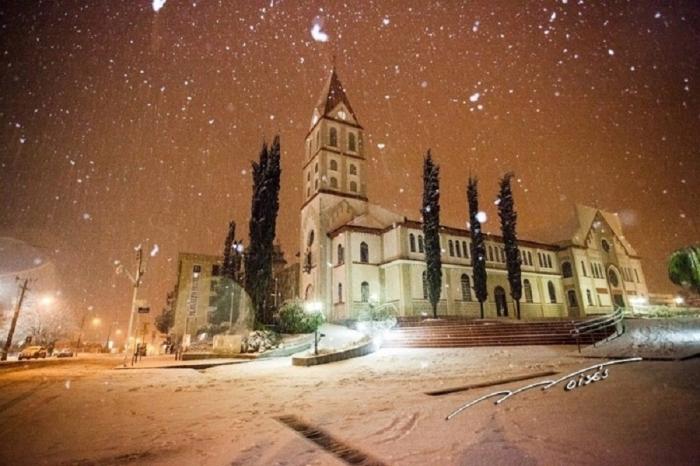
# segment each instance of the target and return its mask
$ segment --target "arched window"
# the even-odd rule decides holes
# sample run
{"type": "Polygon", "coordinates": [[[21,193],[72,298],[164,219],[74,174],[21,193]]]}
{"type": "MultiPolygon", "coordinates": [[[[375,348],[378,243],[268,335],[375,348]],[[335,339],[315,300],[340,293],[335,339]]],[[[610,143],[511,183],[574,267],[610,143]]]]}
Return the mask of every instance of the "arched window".
{"type": "Polygon", "coordinates": [[[450,256],[454,256],[454,244],[452,240],[449,240],[448,243],[449,248],[449,252],[450,256]]]}
{"type": "Polygon", "coordinates": [[[335,160],[331,160],[330,163],[330,170],[335,171],[339,170],[338,169],[338,162],[335,160]]]}
{"type": "Polygon", "coordinates": [[[337,249],[337,264],[340,265],[344,263],[344,249],[342,245],[340,244],[338,244],[337,249]]]}
{"type": "Polygon", "coordinates": [[[555,303],[557,302],[556,297],[556,293],[554,285],[552,281],[548,281],[548,291],[550,302],[551,303],[555,303]]]}
{"type": "Polygon", "coordinates": [[[610,251],[610,246],[607,240],[603,239],[601,242],[602,249],[606,252],[606,253],[610,251]]]}
{"type": "Polygon", "coordinates": [[[409,242],[410,252],[415,252],[416,250],[416,241],[415,236],[414,234],[410,234],[409,237],[409,242]]]}
{"type": "Polygon", "coordinates": [[[573,276],[571,263],[567,261],[566,261],[562,263],[562,274],[564,278],[569,278],[573,276]]]}
{"type": "Polygon", "coordinates": [[[311,176],[310,172],[307,172],[307,181],[310,181],[311,176]]]}
{"type": "Polygon", "coordinates": [[[319,182],[317,178],[315,181],[315,189],[318,190],[318,188],[319,182]]]}
{"type": "Polygon", "coordinates": [[[315,173],[319,172],[318,171],[318,163],[316,163],[314,169],[315,173]]]}
{"type": "Polygon", "coordinates": [[[351,181],[350,184],[350,191],[355,192],[357,192],[357,183],[355,181],[351,181]]]}
{"type": "Polygon", "coordinates": [[[368,246],[366,242],[362,242],[360,245],[360,262],[364,263],[368,263],[369,262],[368,258],[369,258],[368,246]]]}
{"type": "Polygon", "coordinates": [[[329,137],[329,145],[333,147],[337,147],[338,145],[338,136],[337,129],[333,127],[330,128],[329,137]]]}
{"type": "Polygon", "coordinates": [[[462,257],[460,245],[460,242],[456,240],[455,243],[455,250],[457,257],[462,257]]]}
{"type": "Polygon", "coordinates": [[[337,288],[338,296],[337,302],[340,303],[344,302],[343,301],[343,296],[342,289],[343,291],[342,283],[339,283],[337,288]]]}
{"type": "Polygon", "coordinates": [[[320,144],[320,131],[317,131],[316,136],[316,147],[318,148],[320,144]]]}
{"type": "Polygon", "coordinates": [[[592,290],[588,289],[586,291],[587,301],[589,306],[593,306],[593,303],[591,291],[592,290]]]}
{"type": "Polygon", "coordinates": [[[489,245],[488,248],[488,259],[489,261],[493,261],[493,250],[491,245],[489,245]]]}
{"type": "Polygon", "coordinates": [[[357,175],[357,169],[356,165],[352,164],[350,164],[349,169],[349,174],[352,175],[357,175]]]}
{"type": "Polygon", "coordinates": [[[587,275],[586,269],[584,261],[581,261],[581,266],[582,274],[585,278],[587,275]]]}
{"type": "Polygon", "coordinates": [[[529,279],[525,279],[523,282],[523,288],[525,297],[525,301],[528,303],[532,303],[533,301],[532,288],[529,279]]]}
{"type": "Polygon", "coordinates": [[[418,249],[419,253],[423,253],[424,251],[424,242],[423,237],[422,235],[418,235],[418,249]]]}
{"type": "Polygon", "coordinates": [[[330,187],[333,188],[338,188],[338,183],[337,178],[333,177],[331,177],[330,180],[330,187]]]}
{"type": "Polygon", "coordinates": [[[462,298],[465,301],[472,301],[471,291],[470,280],[468,274],[462,274],[460,279],[462,298]]]}
{"type": "Polygon", "coordinates": [[[423,299],[428,299],[428,291],[427,272],[423,270],[422,277],[422,281],[423,299]]]}
{"type": "Polygon", "coordinates": [[[528,262],[531,267],[533,264],[532,256],[530,251],[528,251],[527,254],[528,258],[528,262]]]}
{"type": "Polygon", "coordinates": [[[617,275],[613,269],[610,269],[608,273],[608,279],[610,283],[613,287],[618,287],[619,285],[619,280],[617,275]]]}
{"type": "Polygon", "coordinates": [[[463,255],[465,258],[469,258],[469,250],[467,246],[467,242],[466,241],[462,241],[462,247],[463,255]]]}
{"type": "Polygon", "coordinates": [[[367,281],[361,283],[361,302],[368,302],[369,300],[369,293],[370,295],[369,289],[369,285],[367,281]]]}
{"type": "Polygon", "coordinates": [[[548,268],[553,268],[551,257],[550,255],[547,255],[547,260],[548,268]]]}
{"type": "Polygon", "coordinates": [[[307,197],[309,197],[311,193],[310,190],[310,188],[307,188],[307,197]]]}
{"type": "Polygon", "coordinates": [[[355,152],[356,150],[356,138],[355,133],[349,131],[348,136],[348,147],[349,151],[355,152]]]}
{"type": "Polygon", "coordinates": [[[567,295],[569,307],[576,308],[578,307],[576,292],[573,290],[567,290],[567,295]]]}
{"type": "Polygon", "coordinates": [[[307,238],[307,246],[312,246],[314,242],[315,236],[314,230],[313,229],[309,231],[307,238]]]}

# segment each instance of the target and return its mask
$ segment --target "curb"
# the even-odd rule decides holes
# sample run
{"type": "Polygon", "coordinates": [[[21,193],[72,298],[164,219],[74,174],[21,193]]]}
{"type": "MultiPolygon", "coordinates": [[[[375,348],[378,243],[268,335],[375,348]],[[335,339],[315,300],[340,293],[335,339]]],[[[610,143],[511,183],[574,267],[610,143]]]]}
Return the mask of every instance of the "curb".
{"type": "Polygon", "coordinates": [[[362,344],[343,350],[331,353],[316,355],[302,356],[298,355],[292,357],[292,365],[297,366],[310,366],[330,363],[366,355],[374,352],[379,348],[372,339],[362,344]]]}

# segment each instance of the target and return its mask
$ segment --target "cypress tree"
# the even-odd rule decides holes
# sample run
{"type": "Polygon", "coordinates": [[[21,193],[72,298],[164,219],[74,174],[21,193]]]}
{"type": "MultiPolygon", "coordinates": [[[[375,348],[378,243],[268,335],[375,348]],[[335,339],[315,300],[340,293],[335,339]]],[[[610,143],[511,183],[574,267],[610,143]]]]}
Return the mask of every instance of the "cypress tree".
{"type": "Polygon", "coordinates": [[[234,250],[236,224],[232,220],[229,224],[228,234],[225,240],[223,256],[222,272],[221,275],[232,280],[234,279],[233,257],[238,252],[234,250]]]}
{"type": "Polygon", "coordinates": [[[517,221],[517,214],[514,207],[514,203],[511,185],[511,179],[515,176],[509,172],[504,175],[500,182],[500,187],[498,201],[498,210],[501,223],[501,227],[505,250],[508,279],[510,285],[511,295],[516,304],[516,314],[518,319],[521,319],[520,306],[520,301],[522,294],[521,267],[521,259],[517,241],[516,227],[517,221]]]}
{"type": "Polygon", "coordinates": [[[428,285],[428,296],[433,312],[433,317],[437,319],[437,305],[439,301],[441,292],[441,253],[439,233],[439,167],[433,163],[430,150],[428,150],[424,163],[423,182],[424,180],[423,202],[421,212],[423,216],[423,231],[425,239],[426,278],[428,285]]]}
{"type": "Polygon", "coordinates": [[[473,286],[476,297],[480,305],[480,318],[484,319],[484,303],[488,296],[487,285],[486,260],[486,252],[483,233],[481,228],[481,224],[478,219],[479,208],[478,201],[478,179],[470,176],[467,189],[467,196],[469,211],[469,216],[471,244],[470,247],[472,257],[473,279],[473,286]]]}
{"type": "Polygon", "coordinates": [[[272,281],[272,259],[273,243],[276,232],[276,220],[279,207],[279,195],[281,168],[280,163],[280,139],[277,135],[268,151],[267,144],[263,144],[258,162],[252,162],[253,189],[251,207],[251,216],[249,224],[249,247],[245,257],[245,287],[250,296],[255,312],[256,322],[269,321],[268,308],[268,299],[270,285],[272,281]]]}

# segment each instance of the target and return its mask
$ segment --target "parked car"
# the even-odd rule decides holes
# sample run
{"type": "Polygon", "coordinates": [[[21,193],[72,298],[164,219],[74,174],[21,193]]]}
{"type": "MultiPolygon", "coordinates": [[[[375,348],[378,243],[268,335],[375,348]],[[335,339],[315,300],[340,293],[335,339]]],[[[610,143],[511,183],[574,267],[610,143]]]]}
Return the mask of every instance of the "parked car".
{"type": "Polygon", "coordinates": [[[55,356],[58,358],[69,357],[73,357],[74,354],[72,349],[70,348],[62,348],[54,352],[55,356]]]}
{"type": "Polygon", "coordinates": [[[45,347],[41,346],[30,346],[23,349],[18,356],[18,360],[36,358],[34,359],[43,358],[47,358],[47,351],[45,347]]]}

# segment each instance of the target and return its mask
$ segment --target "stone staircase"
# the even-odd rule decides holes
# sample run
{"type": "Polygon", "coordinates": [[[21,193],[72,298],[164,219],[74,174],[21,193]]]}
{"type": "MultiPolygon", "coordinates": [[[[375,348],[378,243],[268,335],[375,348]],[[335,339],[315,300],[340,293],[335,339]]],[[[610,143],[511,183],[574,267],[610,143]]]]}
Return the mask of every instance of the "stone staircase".
{"type": "MultiPolygon", "coordinates": [[[[577,339],[571,335],[575,323],[581,321],[563,320],[531,321],[491,320],[470,320],[452,316],[435,320],[416,317],[400,317],[398,325],[385,336],[382,346],[386,348],[434,348],[521,345],[560,345],[577,344],[577,339]]],[[[604,330],[580,336],[580,345],[588,345],[612,335],[613,329],[602,329],[604,330]]]]}

